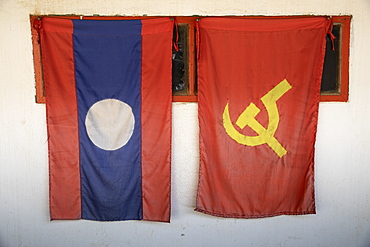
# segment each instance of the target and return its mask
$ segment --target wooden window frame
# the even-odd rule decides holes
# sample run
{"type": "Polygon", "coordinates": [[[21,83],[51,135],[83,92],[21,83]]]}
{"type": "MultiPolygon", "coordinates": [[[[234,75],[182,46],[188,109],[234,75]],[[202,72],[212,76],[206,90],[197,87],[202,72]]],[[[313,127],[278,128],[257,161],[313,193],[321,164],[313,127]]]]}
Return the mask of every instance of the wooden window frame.
{"type": "MultiPolygon", "coordinates": [[[[338,87],[338,91],[333,93],[322,93],[320,97],[320,102],[348,102],[349,70],[349,58],[350,36],[350,26],[351,16],[332,16],[333,24],[341,26],[341,32],[339,46],[339,64],[338,87]]],[[[189,29],[188,40],[189,54],[188,73],[189,83],[186,95],[173,95],[173,102],[197,102],[198,100],[196,90],[196,73],[197,69],[196,60],[196,21],[203,17],[190,16],[177,16],[179,17],[174,17],[177,23],[184,23],[188,25],[189,29]]],[[[41,45],[40,45],[38,21],[42,16],[35,15],[31,15],[30,18],[32,39],[35,77],[36,85],[36,95],[35,97],[36,103],[45,103],[45,94],[43,80],[41,53],[41,45]]],[[[152,18],[154,17],[142,16],[129,17],[123,16],[74,16],[66,15],[64,16],[48,16],[50,17],[54,17],[70,19],[77,19],[81,18],[86,19],[114,20],[131,19],[139,19],[152,18]]],[[[262,16],[259,18],[280,18],[285,16],[262,16]]],[[[235,18],[255,18],[257,17],[245,16],[235,16],[235,18]]],[[[294,17],[305,17],[303,16],[291,16],[294,17]]]]}
{"type": "Polygon", "coordinates": [[[176,22],[179,23],[188,24],[188,38],[187,36],[189,54],[188,55],[189,59],[188,68],[188,88],[187,95],[173,95],[173,102],[197,102],[198,100],[196,90],[196,77],[197,73],[196,56],[196,23],[199,17],[176,17],[176,22]]]}
{"type": "Polygon", "coordinates": [[[322,102],[348,102],[349,84],[349,65],[350,33],[350,28],[351,16],[333,16],[332,19],[334,25],[341,25],[340,33],[339,48],[338,46],[339,52],[339,58],[338,87],[338,91],[333,93],[321,93],[320,100],[322,102]]]}

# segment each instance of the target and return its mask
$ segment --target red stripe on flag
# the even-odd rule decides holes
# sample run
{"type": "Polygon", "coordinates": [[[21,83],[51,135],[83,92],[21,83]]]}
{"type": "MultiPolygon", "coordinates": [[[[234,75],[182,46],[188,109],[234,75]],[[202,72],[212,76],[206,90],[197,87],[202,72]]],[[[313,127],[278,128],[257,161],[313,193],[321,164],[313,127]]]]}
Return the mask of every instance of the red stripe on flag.
{"type": "Polygon", "coordinates": [[[46,102],[49,154],[50,216],[51,220],[64,219],[81,219],[80,179],[79,156],[78,128],[76,96],[74,66],[73,46],[72,39],[73,25],[71,20],[48,18],[42,18],[42,54],[44,73],[44,79],[46,95],[46,102]]]}
{"type": "Polygon", "coordinates": [[[143,208],[143,220],[170,222],[170,194],[171,130],[171,108],[172,104],[171,79],[171,73],[172,63],[171,56],[172,34],[173,22],[168,18],[162,18],[158,19],[142,20],[142,111],[141,119],[142,123],[142,186],[143,208]],[[156,66],[153,64],[161,64],[160,69],[156,66]]]}

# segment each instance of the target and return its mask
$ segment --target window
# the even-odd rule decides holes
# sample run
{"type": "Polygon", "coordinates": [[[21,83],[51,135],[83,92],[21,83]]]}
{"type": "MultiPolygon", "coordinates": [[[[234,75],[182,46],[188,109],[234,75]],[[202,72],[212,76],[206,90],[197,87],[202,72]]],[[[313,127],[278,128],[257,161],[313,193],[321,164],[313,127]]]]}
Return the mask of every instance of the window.
{"type": "MultiPolygon", "coordinates": [[[[172,81],[173,99],[174,102],[197,102],[196,45],[196,22],[200,17],[174,17],[178,25],[175,28],[173,37],[175,45],[172,52],[173,68],[172,67],[173,75],[172,81]]],[[[321,101],[348,101],[349,59],[349,46],[350,24],[351,16],[333,16],[333,33],[336,38],[333,45],[330,37],[327,37],[327,44],[321,89],[321,101]],[[334,50],[331,48],[334,44],[334,50]]],[[[41,16],[31,16],[31,25],[33,49],[36,86],[36,103],[45,103],[45,96],[43,84],[42,66],[40,41],[38,31],[38,24],[37,20],[41,16]]],[[[92,16],[83,18],[90,19],[128,19],[151,18],[149,17],[106,17],[92,16]]],[[[62,18],[72,18],[76,19],[80,16],[63,16],[62,18]]],[[[243,19],[249,17],[239,17],[243,19]]]]}
{"type": "MultiPolygon", "coordinates": [[[[196,71],[196,33],[195,24],[197,20],[197,17],[177,17],[176,20],[178,24],[177,32],[178,33],[174,32],[174,40],[178,45],[179,53],[182,54],[182,60],[184,63],[183,73],[180,82],[173,79],[173,101],[178,102],[197,102],[197,94],[196,71]],[[184,86],[177,86],[180,84],[184,86]]],[[[175,76],[182,69],[174,67],[172,72],[175,72],[175,76]]]]}
{"type": "Polygon", "coordinates": [[[350,24],[351,16],[334,16],[333,19],[333,33],[336,38],[334,41],[334,51],[332,48],[332,43],[329,37],[327,37],[327,43],[326,50],[323,73],[323,77],[321,85],[321,101],[340,101],[344,102],[348,101],[348,93],[349,71],[349,50],[350,28],[350,24]]]}

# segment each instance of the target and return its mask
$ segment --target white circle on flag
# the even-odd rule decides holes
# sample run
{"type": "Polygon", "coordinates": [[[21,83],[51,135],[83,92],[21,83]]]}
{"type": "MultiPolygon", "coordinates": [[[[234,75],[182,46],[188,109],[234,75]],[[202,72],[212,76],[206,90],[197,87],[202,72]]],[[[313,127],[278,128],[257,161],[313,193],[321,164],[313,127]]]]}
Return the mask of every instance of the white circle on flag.
{"type": "Polygon", "coordinates": [[[86,115],[85,124],[88,136],[93,143],[99,148],[110,151],[116,150],[127,144],[133,134],[135,121],[132,109],[128,104],[116,99],[104,99],[93,104],[86,115]]]}

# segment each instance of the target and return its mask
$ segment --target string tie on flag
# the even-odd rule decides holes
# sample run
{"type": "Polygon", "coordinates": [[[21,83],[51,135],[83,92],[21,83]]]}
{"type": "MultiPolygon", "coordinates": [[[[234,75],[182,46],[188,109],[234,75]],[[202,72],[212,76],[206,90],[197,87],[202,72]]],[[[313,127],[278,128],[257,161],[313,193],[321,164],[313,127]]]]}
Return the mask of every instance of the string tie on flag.
{"type": "Polygon", "coordinates": [[[175,34],[175,41],[172,41],[173,45],[174,48],[177,53],[179,50],[178,42],[179,40],[179,34],[178,23],[176,18],[173,19],[174,24],[175,34]]]}
{"type": "Polygon", "coordinates": [[[36,31],[37,29],[38,37],[38,44],[40,44],[40,31],[42,26],[42,22],[40,17],[39,17],[33,21],[33,27],[36,31]]]}
{"type": "MultiPolygon", "coordinates": [[[[200,47],[200,39],[199,24],[200,19],[197,19],[195,24],[196,34],[196,47],[200,47]]],[[[197,48],[197,59],[199,62],[200,56],[200,52],[197,48]]]]}
{"type": "Polygon", "coordinates": [[[332,17],[327,17],[330,19],[330,23],[328,29],[327,28],[327,33],[330,37],[332,46],[332,51],[336,50],[335,49],[334,41],[336,38],[334,34],[332,33],[333,27],[333,22],[331,18],[332,17]]]}

